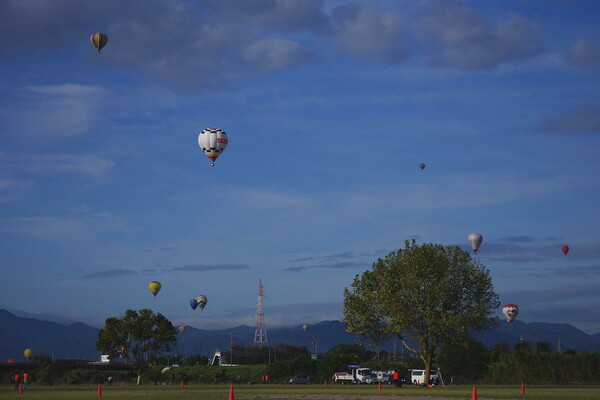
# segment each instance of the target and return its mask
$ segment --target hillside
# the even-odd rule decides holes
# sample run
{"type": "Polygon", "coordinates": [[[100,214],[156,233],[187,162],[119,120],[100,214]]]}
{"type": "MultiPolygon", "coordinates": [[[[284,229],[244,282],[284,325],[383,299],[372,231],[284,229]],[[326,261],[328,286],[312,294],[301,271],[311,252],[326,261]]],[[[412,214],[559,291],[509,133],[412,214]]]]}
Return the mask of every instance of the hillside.
{"type": "MultiPolygon", "coordinates": [[[[24,362],[23,349],[32,347],[36,352],[45,354],[56,359],[76,359],[99,360],[99,353],[96,349],[98,329],[82,323],[75,323],[67,325],[30,318],[19,317],[6,310],[0,309],[0,361],[6,362],[8,358],[24,362]]],[[[499,343],[508,343],[512,346],[521,339],[534,344],[538,341],[549,342],[555,352],[559,342],[562,350],[573,349],[577,351],[592,352],[600,351],[600,334],[590,335],[568,324],[560,323],[526,323],[516,320],[512,325],[502,321],[499,328],[475,336],[487,346],[499,343]]],[[[273,346],[280,343],[307,347],[311,352],[315,350],[319,353],[323,353],[336,344],[355,344],[356,336],[345,331],[345,325],[339,321],[323,321],[310,326],[307,333],[299,326],[268,329],[267,336],[269,345],[273,346]]],[[[254,337],[254,327],[239,326],[231,328],[216,330],[205,330],[188,327],[184,334],[180,334],[175,352],[187,355],[202,354],[210,357],[216,349],[225,350],[229,348],[231,343],[235,345],[252,345],[254,337]]],[[[383,350],[394,351],[394,343],[390,342],[382,346],[383,350]]],[[[396,347],[396,351],[402,351],[399,342],[396,347]]]]}

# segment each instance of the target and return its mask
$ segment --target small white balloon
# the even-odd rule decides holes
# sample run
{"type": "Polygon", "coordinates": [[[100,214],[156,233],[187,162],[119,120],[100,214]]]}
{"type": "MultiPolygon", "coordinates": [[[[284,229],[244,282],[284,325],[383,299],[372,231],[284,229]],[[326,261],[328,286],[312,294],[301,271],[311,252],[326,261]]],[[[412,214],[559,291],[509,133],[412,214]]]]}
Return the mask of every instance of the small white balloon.
{"type": "Polygon", "coordinates": [[[470,233],[467,238],[471,246],[475,253],[476,254],[483,240],[483,236],[481,234],[477,233],[470,233]]]}

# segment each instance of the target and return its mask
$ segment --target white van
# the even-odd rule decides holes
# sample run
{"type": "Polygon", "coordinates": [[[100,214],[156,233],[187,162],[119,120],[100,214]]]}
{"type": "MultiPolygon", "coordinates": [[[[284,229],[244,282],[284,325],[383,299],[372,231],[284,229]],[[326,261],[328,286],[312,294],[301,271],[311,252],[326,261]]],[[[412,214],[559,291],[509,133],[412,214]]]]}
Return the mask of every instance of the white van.
{"type": "MultiPolygon", "coordinates": [[[[425,370],[419,370],[415,369],[411,371],[411,382],[414,384],[421,385],[425,383],[424,381],[425,377],[425,370]]],[[[435,386],[435,384],[439,384],[440,381],[439,376],[437,371],[431,369],[430,374],[430,380],[435,386]]]]}

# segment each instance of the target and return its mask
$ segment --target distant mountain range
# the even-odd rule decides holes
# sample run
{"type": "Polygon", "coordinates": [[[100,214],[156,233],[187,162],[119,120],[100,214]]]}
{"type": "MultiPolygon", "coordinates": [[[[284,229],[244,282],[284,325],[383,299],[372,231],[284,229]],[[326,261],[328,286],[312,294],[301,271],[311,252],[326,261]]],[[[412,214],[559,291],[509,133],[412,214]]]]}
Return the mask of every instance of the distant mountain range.
{"type": "MultiPolygon", "coordinates": [[[[78,322],[68,325],[31,318],[19,317],[4,309],[0,309],[0,362],[6,362],[10,357],[17,362],[24,361],[23,351],[28,348],[57,359],[83,359],[93,361],[99,360],[100,354],[96,349],[96,342],[99,329],[78,322]]],[[[487,347],[500,343],[507,343],[512,346],[522,339],[535,345],[537,341],[550,343],[553,351],[572,349],[576,351],[591,352],[600,352],[600,333],[590,335],[566,323],[525,323],[517,320],[511,324],[502,321],[499,328],[476,335],[476,339],[484,343],[487,347]]],[[[324,321],[311,325],[306,332],[299,326],[267,329],[267,339],[270,346],[282,343],[297,346],[305,346],[312,352],[323,353],[333,346],[339,344],[354,344],[357,338],[354,334],[345,331],[345,325],[339,321],[324,321]]],[[[255,328],[246,326],[239,326],[231,328],[216,330],[206,330],[187,327],[185,333],[178,335],[178,343],[174,353],[181,353],[187,356],[198,354],[212,357],[216,349],[227,350],[232,345],[253,345],[255,328]]],[[[394,351],[394,342],[381,346],[382,350],[394,351]]],[[[396,351],[401,352],[401,346],[399,342],[396,347],[396,351]]]]}

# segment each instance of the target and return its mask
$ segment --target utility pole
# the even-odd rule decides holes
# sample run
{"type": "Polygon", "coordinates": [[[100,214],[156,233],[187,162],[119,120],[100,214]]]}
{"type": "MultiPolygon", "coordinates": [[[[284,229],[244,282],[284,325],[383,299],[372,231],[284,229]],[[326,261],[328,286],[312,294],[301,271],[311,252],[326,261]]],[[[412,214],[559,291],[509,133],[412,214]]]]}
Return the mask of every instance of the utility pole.
{"type": "Polygon", "coordinates": [[[234,333],[231,333],[230,336],[230,366],[233,366],[233,341],[234,333]]]}

